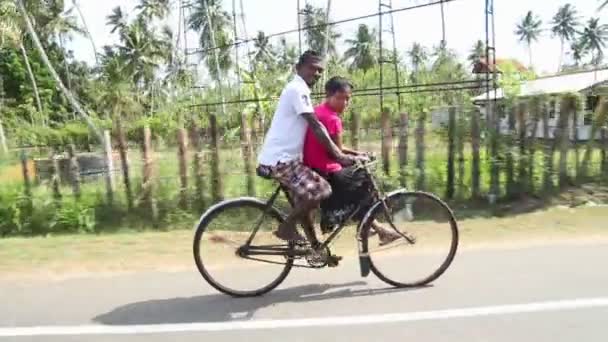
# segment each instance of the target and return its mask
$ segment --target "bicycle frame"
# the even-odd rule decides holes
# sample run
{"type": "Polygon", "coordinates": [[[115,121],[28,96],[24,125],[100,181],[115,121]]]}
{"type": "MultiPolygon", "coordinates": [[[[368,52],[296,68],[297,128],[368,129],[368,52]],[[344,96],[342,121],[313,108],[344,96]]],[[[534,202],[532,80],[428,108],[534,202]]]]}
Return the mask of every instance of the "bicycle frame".
{"type": "MultiPolygon", "coordinates": [[[[251,244],[261,225],[262,221],[269,210],[273,207],[276,199],[282,191],[293,209],[294,205],[288,191],[280,184],[266,203],[265,209],[260,219],[259,219],[245,245],[239,249],[241,256],[260,255],[274,256],[279,255],[285,255],[289,257],[302,256],[309,254],[309,249],[299,250],[294,249],[292,245],[278,245],[252,246],[251,244]]],[[[413,239],[397,230],[388,212],[388,207],[385,201],[385,195],[379,188],[372,172],[370,172],[370,166],[378,162],[376,161],[365,163],[359,163],[358,168],[363,168],[372,185],[372,193],[375,203],[382,202],[387,220],[392,228],[411,243],[415,243],[413,239]]],[[[340,234],[355,214],[361,208],[359,207],[353,211],[349,217],[345,218],[331,234],[314,249],[317,252],[325,250],[340,234]]],[[[359,223],[360,227],[365,217],[359,223]]],[[[361,240],[359,236],[356,239],[361,240]]]]}

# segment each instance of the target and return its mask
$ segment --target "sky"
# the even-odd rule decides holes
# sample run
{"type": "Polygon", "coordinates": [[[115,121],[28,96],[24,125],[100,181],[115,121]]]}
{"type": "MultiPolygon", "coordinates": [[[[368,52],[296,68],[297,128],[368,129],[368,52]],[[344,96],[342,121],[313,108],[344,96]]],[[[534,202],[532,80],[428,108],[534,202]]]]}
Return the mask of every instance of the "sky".
{"type": "MultiPolygon", "coordinates": [[[[542,19],[544,31],[538,43],[532,44],[534,70],[542,74],[553,73],[557,70],[560,47],[559,40],[552,37],[548,28],[551,19],[559,7],[566,3],[571,3],[578,9],[580,18],[585,22],[592,16],[602,18],[602,22],[608,24],[608,10],[604,10],[601,17],[597,10],[599,4],[598,0],[496,0],[494,5],[496,48],[498,58],[516,58],[528,66],[529,60],[526,46],[519,42],[514,32],[517,24],[530,9],[542,19]]],[[[445,4],[446,28],[446,39],[449,48],[455,50],[461,58],[465,59],[477,39],[485,40],[485,0],[455,0],[445,4]]],[[[419,42],[430,48],[438,45],[441,39],[441,19],[439,6],[431,6],[393,14],[396,36],[396,44],[400,54],[404,55],[413,42],[419,42]]],[[[297,0],[243,0],[248,37],[254,36],[259,29],[269,34],[297,28],[297,0]]],[[[129,13],[137,3],[137,0],[78,0],[94,40],[100,51],[101,46],[116,43],[117,37],[110,33],[110,28],[106,24],[106,17],[114,7],[119,5],[129,13]]],[[[378,0],[333,0],[329,20],[334,21],[370,14],[378,11],[378,0]]],[[[89,41],[84,37],[74,37],[70,47],[74,50],[76,59],[94,63],[94,54],[89,41]]],[[[359,24],[364,23],[374,27],[378,27],[378,16],[366,19],[338,25],[338,30],[342,35],[339,41],[353,37],[359,24]]],[[[392,0],[393,9],[428,3],[433,0],[392,0]]],[[[300,0],[301,4],[308,3],[325,8],[327,0],[300,0]]],[[[177,31],[177,10],[167,19],[167,23],[177,31]]],[[[196,47],[196,33],[189,33],[187,41],[188,47],[196,47]]],[[[392,47],[392,37],[388,34],[384,34],[383,45],[392,47]]],[[[297,43],[299,36],[295,33],[285,36],[289,41],[297,43]]],[[[224,8],[232,12],[232,0],[223,0],[224,8]]],[[[190,64],[198,61],[199,57],[192,57],[190,64]]],[[[390,16],[386,15],[383,20],[390,23],[390,16]]],[[[339,44],[339,50],[344,50],[344,44],[339,44]]]]}

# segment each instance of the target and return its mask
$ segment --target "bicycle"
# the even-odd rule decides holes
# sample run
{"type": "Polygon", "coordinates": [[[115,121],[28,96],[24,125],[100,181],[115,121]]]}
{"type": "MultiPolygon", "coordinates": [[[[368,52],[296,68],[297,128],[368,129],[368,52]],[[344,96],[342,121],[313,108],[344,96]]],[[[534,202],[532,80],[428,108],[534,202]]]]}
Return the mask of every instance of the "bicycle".
{"type": "MultiPolygon", "coordinates": [[[[201,275],[212,287],[221,292],[236,297],[259,296],[272,290],[283,282],[293,267],[320,268],[332,265],[333,256],[329,247],[360,208],[356,208],[335,227],[330,235],[315,248],[308,243],[281,242],[277,244],[252,244],[257,234],[261,234],[262,239],[270,234],[261,233],[262,220],[267,217],[273,220],[267,230],[276,229],[287,216],[274,205],[280,193],[284,193],[293,208],[293,203],[284,187],[279,184],[269,199],[265,201],[255,197],[242,197],[223,201],[212,206],[201,216],[194,235],[193,252],[196,265],[201,275]],[[238,259],[249,260],[282,267],[270,281],[264,281],[260,285],[242,286],[238,288],[228,286],[217,280],[222,276],[251,282],[268,272],[256,272],[256,277],[244,277],[236,271],[228,272],[221,270],[213,275],[214,268],[205,266],[205,261],[209,261],[207,257],[202,257],[202,252],[206,251],[221,258],[223,253],[234,254],[238,259]],[[236,209],[250,209],[258,218],[251,230],[233,229],[241,217],[246,225],[252,221],[251,217],[230,213],[236,209]],[[212,234],[209,228],[215,223],[224,223],[219,230],[223,234],[233,238],[241,236],[245,238],[245,243],[236,243],[227,238],[212,234]],[[221,243],[232,242],[233,247],[226,249],[216,248],[221,243]],[[305,265],[295,264],[294,261],[305,259],[305,265]],[[260,259],[262,256],[279,258],[277,260],[260,259]],[[211,234],[208,240],[204,238],[205,234],[211,234]],[[208,241],[210,245],[201,246],[208,241]]],[[[417,287],[426,285],[434,281],[444,273],[453,261],[457,249],[459,236],[457,223],[451,208],[433,193],[419,191],[412,191],[402,188],[385,194],[378,186],[370,167],[378,162],[372,160],[367,162],[358,162],[357,167],[363,169],[372,187],[373,203],[358,222],[355,236],[357,241],[360,273],[362,277],[366,277],[372,272],[381,280],[395,287],[417,287]],[[417,245],[417,236],[410,232],[415,228],[426,227],[438,222],[448,223],[449,247],[447,255],[431,273],[413,281],[396,280],[382,272],[379,266],[383,258],[371,259],[371,252],[387,250],[403,245],[412,246],[417,245]],[[377,249],[371,249],[369,239],[376,235],[372,230],[373,222],[379,222],[383,217],[391,228],[400,234],[403,238],[377,249]],[[408,222],[408,231],[402,231],[396,228],[395,224],[400,218],[408,222]],[[404,208],[393,214],[389,211],[395,204],[406,204],[404,208]],[[424,219],[422,224],[413,223],[414,216],[424,219]],[[414,215],[412,211],[416,208],[422,209],[422,214],[414,215]],[[433,209],[429,204],[436,205],[438,209],[433,209]],[[418,206],[417,201],[424,202],[418,206]]],[[[437,232],[423,232],[418,235],[429,241],[437,237],[437,232]]],[[[413,263],[406,266],[410,272],[422,263],[413,263]]],[[[268,175],[262,174],[258,171],[258,176],[267,179],[271,179],[268,175]]],[[[428,256],[420,260],[428,263],[428,256]]]]}

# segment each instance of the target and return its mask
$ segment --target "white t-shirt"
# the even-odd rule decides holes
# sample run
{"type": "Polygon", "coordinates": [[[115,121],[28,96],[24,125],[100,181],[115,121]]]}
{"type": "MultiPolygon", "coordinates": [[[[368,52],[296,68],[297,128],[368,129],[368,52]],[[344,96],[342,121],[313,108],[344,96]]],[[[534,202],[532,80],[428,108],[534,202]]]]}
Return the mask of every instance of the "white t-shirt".
{"type": "Polygon", "coordinates": [[[303,149],[306,131],[308,125],[306,119],[300,114],[307,113],[314,113],[310,93],[310,89],[306,83],[299,75],[296,75],[285,87],[280,96],[277,108],[266,136],[258,158],[258,163],[269,166],[274,166],[279,162],[286,162],[294,160],[302,160],[303,149]]]}

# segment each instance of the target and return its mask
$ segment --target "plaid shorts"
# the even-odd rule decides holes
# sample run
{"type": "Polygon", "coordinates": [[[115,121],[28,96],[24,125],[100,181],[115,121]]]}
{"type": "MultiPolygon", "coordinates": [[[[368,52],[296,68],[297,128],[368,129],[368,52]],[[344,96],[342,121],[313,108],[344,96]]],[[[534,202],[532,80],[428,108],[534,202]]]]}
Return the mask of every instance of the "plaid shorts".
{"type": "Polygon", "coordinates": [[[303,200],[310,201],[320,201],[330,196],[332,192],[330,184],[322,177],[312,169],[304,165],[299,161],[291,161],[284,163],[280,163],[271,168],[271,176],[288,189],[291,195],[297,201],[303,200]]]}

